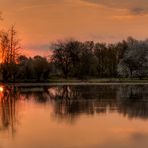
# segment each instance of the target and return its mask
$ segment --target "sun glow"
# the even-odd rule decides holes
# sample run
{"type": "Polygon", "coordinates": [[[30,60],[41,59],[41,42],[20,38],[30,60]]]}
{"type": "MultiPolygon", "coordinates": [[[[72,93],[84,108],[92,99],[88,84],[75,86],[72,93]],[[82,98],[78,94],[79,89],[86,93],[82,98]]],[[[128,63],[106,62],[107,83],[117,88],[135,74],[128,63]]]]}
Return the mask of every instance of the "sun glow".
{"type": "Polygon", "coordinates": [[[4,89],[1,85],[0,88],[0,92],[3,92],[4,89]]]}

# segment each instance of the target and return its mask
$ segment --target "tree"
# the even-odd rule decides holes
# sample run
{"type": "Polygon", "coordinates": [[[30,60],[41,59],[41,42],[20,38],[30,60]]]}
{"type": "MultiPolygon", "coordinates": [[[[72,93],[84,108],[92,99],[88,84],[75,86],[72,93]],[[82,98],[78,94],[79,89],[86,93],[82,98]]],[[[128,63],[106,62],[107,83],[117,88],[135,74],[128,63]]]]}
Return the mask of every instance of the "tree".
{"type": "Polygon", "coordinates": [[[123,57],[120,61],[118,66],[118,70],[121,75],[129,75],[127,76],[133,77],[133,76],[141,78],[147,74],[148,72],[148,42],[146,41],[139,41],[132,39],[132,41],[131,39],[129,43],[128,41],[128,49],[125,53],[123,57]],[[126,74],[125,73],[126,71],[126,74]]]}
{"type": "Polygon", "coordinates": [[[96,43],[94,48],[94,52],[95,56],[97,59],[96,66],[97,72],[97,76],[102,77],[116,77],[117,73],[117,50],[115,45],[113,44],[108,44],[108,45],[104,43],[96,43]]]}
{"type": "Polygon", "coordinates": [[[80,50],[80,61],[78,66],[77,73],[78,78],[86,78],[90,77],[95,76],[96,70],[96,59],[94,55],[94,42],[90,41],[85,41],[87,42],[82,43],[82,46],[80,50]]]}
{"type": "Polygon", "coordinates": [[[80,43],[78,41],[72,40],[68,40],[66,41],[59,41],[56,43],[52,44],[53,53],[52,60],[55,64],[61,71],[64,77],[64,78],[68,78],[69,76],[74,74],[75,76],[75,71],[76,71],[75,69],[79,61],[80,43]]]}
{"type": "Polygon", "coordinates": [[[4,81],[11,80],[15,81],[15,79],[17,71],[17,67],[16,63],[18,56],[18,51],[20,48],[19,44],[19,40],[18,40],[16,31],[13,25],[8,31],[1,31],[0,36],[0,43],[1,49],[0,47],[1,52],[2,66],[2,73],[4,81]]]}
{"type": "Polygon", "coordinates": [[[20,55],[17,60],[17,63],[19,68],[18,69],[17,78],[20,79],[25,79],[27,75],[26,70],[27,65],[29,60],[25,55],[20,55]]]}
{"type": "Polygon", "coordinates": [[[35,56],[33,60],[33,62],[35,74],[38,80],[41,80],[41,78],[47,79],[49,75],[49,64],[46,58],[39,56],[35,56]]]}
{"type": "Polygon", "coordinates": [[[35,73],[33,59],[31,58],[29,58],[25,64],[25,79],[30,80],[35,78],[35,73]]]}

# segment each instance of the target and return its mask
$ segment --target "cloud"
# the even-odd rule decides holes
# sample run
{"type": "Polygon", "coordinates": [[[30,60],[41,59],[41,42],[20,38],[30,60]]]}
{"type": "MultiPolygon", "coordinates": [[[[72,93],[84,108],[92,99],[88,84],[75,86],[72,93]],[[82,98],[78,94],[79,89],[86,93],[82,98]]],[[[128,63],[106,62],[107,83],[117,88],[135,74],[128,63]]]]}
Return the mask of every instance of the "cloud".
{"type": "Polygon", "coordinates": [[[148,0],[129,0],[131,1],[127,0],[81,0],[88,3],[92,3],[98,5],[103,5],[110,8],[119,9],[127,10],[130,14],[135,15],[143,15],[148,14],[148,0]]]}
{"type": "Polygon", "coordinates": [[[147,13],[147,11],[145,9],[141,8],[137,8],[139,7],[131,9],[130,8],[131,13],[135,15],[142,15],[147,13]]]}

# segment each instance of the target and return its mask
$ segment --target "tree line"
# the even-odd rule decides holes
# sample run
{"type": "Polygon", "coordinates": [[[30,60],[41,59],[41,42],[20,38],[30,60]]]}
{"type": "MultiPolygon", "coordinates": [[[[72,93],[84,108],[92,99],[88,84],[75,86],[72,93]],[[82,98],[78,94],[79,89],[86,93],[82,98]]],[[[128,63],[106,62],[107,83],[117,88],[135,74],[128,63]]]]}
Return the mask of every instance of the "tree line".
{"type": "Polygon", "coordinates": [[[56,67],[59,71],[59,75],[64,77],[66,78],[70,77],[79,78],[106,78],[127,77],[131,77],[129,78],[135,77],[140,78],[140,79],[148,76],[148,40],[140,41],[135,39],[131,37],[129,37],[125,40],[112,44],[103,43],[99,42],[95,43],[91,41],[82,42],[74,40],[60,41],[55,43],[51,46],[53,50],[52,62],[54,63],[56,67]]]}
{"type": "Polygon", "coordinates": [[[131,37],[129,37],[125,40],[115,43],[110,44],[99,42],[87,41],[83,42],[76,40],[72,39],[60,41],[51,44],[50,47],[52,54],[49,59],[45,57],[38,55],[34,57],[29,57],[20,54],[21,49],[19,40],[14,26],[13,26],[7,31],[1,31],[0,36],[0,44],[1,62],[0,69],[2,80],[6,82],[9,81],[19,81],[23,80],[30,81],[36,81],[47,80],[50,78],[74,78],[78,79],[101,78],[111,78],[128,77],[132,78],[135,77],[141,79],[148,76],[148,40],[137,40],[131,37]]]}

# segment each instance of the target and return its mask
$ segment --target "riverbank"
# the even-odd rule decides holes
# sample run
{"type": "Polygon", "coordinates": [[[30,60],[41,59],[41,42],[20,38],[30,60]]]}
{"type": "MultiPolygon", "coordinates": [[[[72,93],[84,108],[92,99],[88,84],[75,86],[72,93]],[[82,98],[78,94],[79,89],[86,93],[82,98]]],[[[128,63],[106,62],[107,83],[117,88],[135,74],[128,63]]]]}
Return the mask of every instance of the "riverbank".
{"type": "Polygon", "coordinates": [[[148,83],[148,78],[140,80],[141,79],[134,78],[136,79],[122,78],[104,78],[100,79],[87,79],[83,80],[73,79],[50,79],[49,82],[52,83],[148,83]]]}
{"type": "Polygon", "coordinates": [[[2,83],[2,81],[0,84],[3,85],[8,85],[25,86],[34,86],[32,87],[39,86],[43,86],[60,85],[148,85],[148,79],[138,80],[140,79],[121,79],[114,78],[110,79],[93,79],[85,80],[69,79],[51,79],[47,81],[21,81],[13,83],[13,82],[6,83],[2,83]]]}

